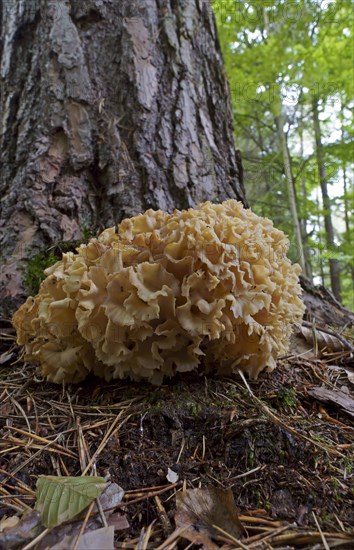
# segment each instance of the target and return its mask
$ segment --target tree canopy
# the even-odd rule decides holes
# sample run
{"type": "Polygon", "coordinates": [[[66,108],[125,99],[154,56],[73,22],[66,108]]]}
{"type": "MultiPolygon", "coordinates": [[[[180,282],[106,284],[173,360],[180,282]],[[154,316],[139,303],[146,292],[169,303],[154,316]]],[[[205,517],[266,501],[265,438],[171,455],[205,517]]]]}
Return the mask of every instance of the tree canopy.
{"type": "Polygon", "coordinates": [[[269,217],[290,236],[292,259],[299,261],[299,247],[303,244],[307,276],[333,288],[330,263],[336,262],[341,293],[338,297],[353,310],[354,260],[353,240],[354,236],[353,137],[352,119],[354,106],[353,51],[353,9],[347,1],[325,2],[318,0],[300,0],[296,1],[272,0],[265,3],[260,0],[243,3],[230,0],[217,0],[212,3],[217,22],[226,68],[230,83],[236,139],[243,158],[247,194],[250,205],[256,212],[269,217]],[[277,118],[282,115],[280,128],[284,131],[297,212],[301,230],[301,245],[296,237],[290,207],[289,189],[287,182],[286,161],[277,129],[277,118]],[[320,151],[316,136],[316,111],[320,133],[320,151]],[[328,219],[332,224],[333,236],[328,235],[328,219]]]}

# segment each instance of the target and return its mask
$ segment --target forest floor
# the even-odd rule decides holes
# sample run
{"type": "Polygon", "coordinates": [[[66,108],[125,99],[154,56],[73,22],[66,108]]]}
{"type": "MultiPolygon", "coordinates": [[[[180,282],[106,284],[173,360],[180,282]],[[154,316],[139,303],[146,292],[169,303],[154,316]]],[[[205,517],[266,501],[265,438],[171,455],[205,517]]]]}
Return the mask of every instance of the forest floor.
{"type": "MultiPolygon", "coordinates": [[[[44,382],[35,373],[35,369],[21,362],[8,330],[0,354],[0,499],[0,548],[42,549],[47,548],[66,548],[63,537],[101,527],[100,516],[96,508],[90,508],[94,521],[85,512],[79,521],[63,524],[48,531],[42,526],[34,509],[38,475],[79,476],[83,473],[106,477],[113,488],[125,490],[119,503],[108,495],[100,497],[109,524],[114,526],[115,548],[159,549],[180,548],[230,549],[315,548],[354,548],[354,412],[350,392],[353,388],[353,359],[348,360],[348,353],[335,353],[319,360],[292,355],[282,359],[274,373],[260,375],[258,381],[248,381],[240,375],[225,380],[214,376],[185,376],[158,387],[124,381],[106,383],[93,377],[77,386],[58,386],[44,382]]],[[[78,538],[73,548],[83,548],[78,538]]],[[[107,548],[102,541],[96,547],[107,548]]]]}

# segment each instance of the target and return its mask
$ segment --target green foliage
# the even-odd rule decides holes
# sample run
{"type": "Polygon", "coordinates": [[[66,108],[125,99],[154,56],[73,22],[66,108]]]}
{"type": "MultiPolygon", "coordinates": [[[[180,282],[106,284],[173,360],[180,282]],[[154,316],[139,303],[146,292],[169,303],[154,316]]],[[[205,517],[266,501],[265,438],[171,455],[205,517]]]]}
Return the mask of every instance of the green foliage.
{"type": "Polygon", "coordinates": [[[87,222],[81,226],[80,227],[81,232],[83,241],[88,241],[96,235],[92,229],[92,225],[89,223],[87,222]]]}
{"type": "Polygon", "coordinates": [[[283,387],[279,393],[279,399],[282,403],[285,409],[290,411],[291,413],[297,407],[298,403],[295,389],[291,387],[283,387]]]}
{"type": "Polygon", "coordinates": [[[230,83],[230,90],[233,107],[236,145],[242,151],[247,197],[252,209],[262,216],[268,217],[294,241],[284,169],[284,163],[277,133],[276,118],[281,111],[286,122],[285,128],[305,253],[316,283],[323,281],[329,285],[329,259],[335,257],[341,262],[341,279],[344,304],[353,308],[354,292],[354,222],[353,139],[352,116],[354,104],[354,83],[352,63],[354,10],[347,0],[323,2],[319,0],[281,0],[242,2],[231,0],[215,0],[212,4],[217,22],[221,46],[230,83]],[[336,250],[327,250],[321,189],[315,152],[312,110],[315,99],[318,103],[324,156],[323,161],[330,198],[331,215],[334,223],[336,250]]]}
{"type": "Polygon", "coordinates": [[[24,283],[28,292],[32,295],[37,294],[41,283],[46,277],[44,270],[53,265],[58,261],[62,259],[62,253],[75,252],[77,248],[80,244],[88,242],[93,237],[91,230],[87,228],[82,229],[82,230],[83,240],[65,241],[61,241],[52,247],[44,251],[39,251],[34,254],[30,251],[28,255],[30,259],[28,261],[24,279],[24,283]]]}
{"type": "Polygon", "coordinates": [[[45,278],[44,270],[57,262],[59,258],[53,250],[50,250],[46,252],[39,252],[35,255],[28,261],[27,266],[26,272],[24,278],[24,283],[29,294],[33,295],[37,294],[41,283],[45,278]]]}
{"type": "Polygon", "coordinates": [[[101,477],[85,476],[78,477],[46,476],[40,476],[37,482],[36,501],[35,509],[41,514],[41,521],[44,526],[48,528],[53,528],[74,517],[87,507],[92,501],[100,495],[106,486],[105,480],[101,477]]]}

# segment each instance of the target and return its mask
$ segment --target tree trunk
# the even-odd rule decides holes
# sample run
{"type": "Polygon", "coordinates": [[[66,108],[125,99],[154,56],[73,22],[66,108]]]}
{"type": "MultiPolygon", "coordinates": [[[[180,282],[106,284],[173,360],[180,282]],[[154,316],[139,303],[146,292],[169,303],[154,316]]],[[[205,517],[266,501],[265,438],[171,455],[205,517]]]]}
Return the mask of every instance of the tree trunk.
{"type": "MultiPolygon", "coordinates": [[[[324,219],[327,247],[329,252],[334,252],[335,248],[334,235],[331,213],[331,205],[328,193],[326,172],[321,137],[320,125],[318,109],[318,99],[315,97],[313,101],[313,118],[315,138],[316,148],[316,153],[321,190],[324,212],[324,219]]],[[[341,298],[340,267],[337,259],[333,258],[329,258],[330,278],[332,291],[336,299],[340,302],[341,298]]]]}
{"type": "MultiPolygon", "coordinates": [[[[316,193],[316,198],[317,218],[318,232],[320,241],[322,245],[322,241],[321,236],[322,227],[321,212],[321,208],[319,195],[319,191],[317,188],[316,193]]],[[[322,286],[325,286],[325,279],[324,264],[322,254],[322,247],[321,245],[321,249],[319,249],[318,257],[319,259],[319,266],[322,286]]]]}
{"type": "MultiPolygon", "coordinates": [[[[283,163],[287,186],[288,198],[291,215],[295,241],[296,241],[297,252],[297,259],[304,273],[306,273],[306,265],[303,247],[300,223],[297,208],[297,204],[294,184],[291,167],[291,161],[287,144],[287,139],[284,130],[284,118],[282,101],[280,96],[276,98],[275,111],[275,121],[282,153],[283,163]]],[[[270,33],[270,27],[267,9],[263,8],[264,25],[268,35],[270,33]]]]}
{"type": "Polygon", "coordinates": [[[334,298],[333,294],[323,285],[315,285],[309,280],[301,274],[300,281],[302,288],[302,298],[306,308],[306,319],[318,326],[326,326],[333,327],[340,332],[345,327],[350,327],[354,326],[354,313],[350,311],[334,298]]]}
{"type": "Polygon", "coordinates": [[[0,15],[1,35],[1,119],[0,138],[1,156],[0,189],[2,198],[0,219],[1,267],[0,292],[2,312],[8,314],[24,297],[23,275],[28,258],[58,241],[80,239],[87,230],[94,232],[150,207],[168,210],[192,206],[202,201],[235,198],[246,203],[235,153],[229,93],[212,12],[209,4],[204,0],[173,2],[166,0],[121,0],[117,3],[99,0],[20,0],[2,2],[0,15]]]}
{"type": "MultiPolygon", "coordinates": [[[[345,229],[346,235],[346,241],[350,243],[351,241],[351,231],[349,213],[354,211],[354,186],[352,192],[352,199],[348,201],[348,194],[350,191],[351,184],[349,180],[348,182],[346,161],[344,158],[342,162],[343,182],[344,210],[345,229]],[[352,205],[351,207],[350,202],[352,205]]],[[[340,118],[341,122],[341,137],[343,142],[345,142],[344,130],[343,125],[343,109],[344,107],[342,103],[341,108],[340,118]]],[[[354,299],[354,265],[350,265],[350,270],[353,288],[353,301],[354,299]]]]}
{"type": "MultiPolygon", "coordinates": [[[[287,185],[288,196],[293,225],[294,235],[296,241],[298,261],[304,273],[306,273],[306,265],[302,241],[301,229],[297,210],[297,206],[293,179],[291,169],[291,163],[286,140],[286,136],[284,130],[284,119],[282,113],[275,117],[283,159],[284,169],[287,185]]],[[[280,104],[280,109],[282,108],[280,104]]]]}
{"type": "MultiPolygon", "coordinates": [[[[307,223],[308,219],[307,199],[306,182],[305,178],[302,173],[300,182],[301,186],[301,193],[303,204],[303,212],[300,219],[300,225],[302,237],[302,240],[304,244],[304,251],[305,263],[306,267],[305,274],[312,282],[313,276],[311,260],[310,251],[308,243],[307,223]]],[[[300,158],[303,159],[304,157],[304,147],[303,130],[301,125],[300,128],[300,158]]],[[[302,121],[304,117],[303,111],[303,107],[304,106],[300,105],[300,117],[302,121]]]]}

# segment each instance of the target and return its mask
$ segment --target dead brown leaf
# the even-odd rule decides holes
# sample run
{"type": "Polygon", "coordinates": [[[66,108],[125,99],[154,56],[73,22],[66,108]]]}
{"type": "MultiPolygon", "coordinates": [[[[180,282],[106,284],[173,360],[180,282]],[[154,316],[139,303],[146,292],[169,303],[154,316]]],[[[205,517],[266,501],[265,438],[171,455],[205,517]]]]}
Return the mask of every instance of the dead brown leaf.
{"type": "Polygon", "coordinates": [[[220,535],[220,532],[226,532],[232,539],[237,539],[244,533],[244,529],[238,518],[232,492],[230,489],[226,491],[218,488],[214,488],[210,487],[205,489],[195,489],[177,493],[176,500],[177,508],[175,519],[177,528],[186,528],[181,536],[196,544],[202,544],[205,550],[213,550],[218,547],[210,540],[220,535]]]}
{"type": "Polygon", "coordinates": [[[115,513],[110,516],[108,520],[108,524],[109,526],[113,526],[116,531],[121,530],[128,529],[130,526],[126,516],[118,513],[115,513]]]}
{"type": "Polygon", "coordinates": [[[36,512],[30,512],[23,515],[18,523],[14,526],[3,531],[0,535],[0,549],[5,549],[7,550],[17,546],[21,545],[34,538],[37,534],[36,530],[40,524],[39,514],[36,512]]]}
{"type": "Polygon", "coordinates": [[[19,522],[20,520],[18,516],[13,516],[9,517],[5,516],[0,520],[0,533],[6,530],[7,529],[15,527],[19,522]]]}
{"type": "Polygon", "coordinates": [[[313,329],[305,326],[301,326],[300,329],[302,335],[308,344],[315,345],[315,340],[317,343],[317,348],[319,352],[324,350],[334,352],[340,351],[344,349],[343,343],[334,335],[329,334],[316,327],[313,329]]]}
{"type": "MultiPolygon", "coordinates": [[[[42,529],[38,512],[32,512],[22,516],[18,524],[0,534],[0,550],[4,549],[8,550],[35,538],[42,529]]],[[[49,532],[36,546],[36,550],[42,550],[55,547],[63,541],[64,536],[69,539],[76,538],[81,528],[83,522],[75,520],[56,527],[49,532]]],[[[103,510],[106,510],[105,514],[107,522],[111,524],[110,520],[115,507],[120,503],[124,495],[123,489],[114,483],[110,483],[100,496],[100,502],[103,510]]],[[[84,535],[88,534],[92,531],[98,530],[102,524],[99,516],[98,509],[95,504],[92,517],[89,518],[84,535]]],[[[115,515],[110,528],[114,530],[123,529],[130,527],[124,515],[119,518],[115,515]]],[[[90,546],[90,548],[106,548],[99,544],[96,546],[90,546]]],[[[73,548],[74,546],[69,544],[64,548],[73,548]]],[[[81,514],[81,519],[84,518],[86,511],[81,514]]],[[[87,548],[80,546],[78,548],[87,548]]]]}

